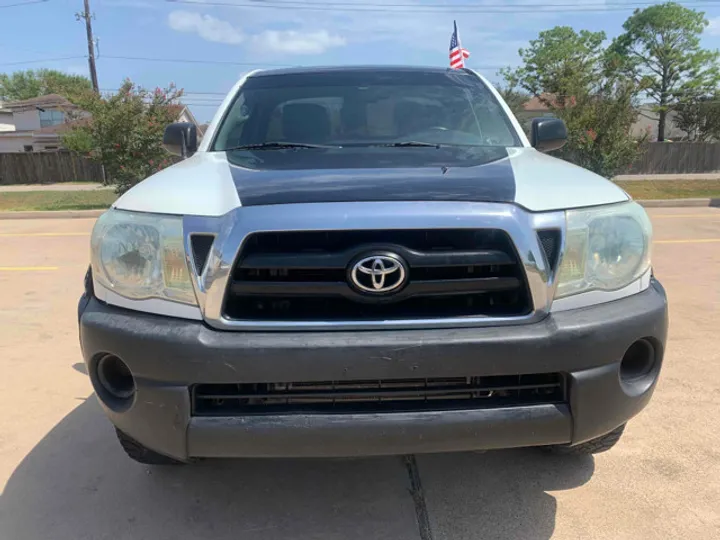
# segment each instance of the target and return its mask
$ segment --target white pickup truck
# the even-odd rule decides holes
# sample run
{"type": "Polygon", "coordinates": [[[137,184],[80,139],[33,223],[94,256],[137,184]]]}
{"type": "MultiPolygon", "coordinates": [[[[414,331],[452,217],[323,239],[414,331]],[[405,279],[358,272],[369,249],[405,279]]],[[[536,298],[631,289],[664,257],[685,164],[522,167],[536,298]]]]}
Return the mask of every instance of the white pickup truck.
{"type": "Polygon", "coordinates": [[[651,226],[645,211],[612,182],[544,153],[563,146],[567,130],[558,118],[535,119],[530,142],[495,88],[471,70],[386,67],[304,68],[252,72],[229,93],[199,146],[194,125],[174,123],[165,130],[165,147],[187,159],[148,178],[126,193],[97,222],[91,238],[91,263],[79,309],[82,350],[97,395],[129,456],[142,463],[178,463],[209,457],[355,456],[540,446],[567,453],[601,452],[616,444],[627,422],[649,402],[660,372],[667,332],[667,297],[650,269],[651,226]]]}

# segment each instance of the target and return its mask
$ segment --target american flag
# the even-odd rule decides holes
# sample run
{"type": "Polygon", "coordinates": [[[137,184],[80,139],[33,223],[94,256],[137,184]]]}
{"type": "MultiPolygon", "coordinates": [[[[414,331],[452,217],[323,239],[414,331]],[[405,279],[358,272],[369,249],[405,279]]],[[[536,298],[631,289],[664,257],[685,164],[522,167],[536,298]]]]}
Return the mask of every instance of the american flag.
{"type": "Polygon", "coordinates": [[[465,68],[465,59],[470,57],[469,51],[461,47],[456,23],[454,20],[454,31],[451,38],[449,54],[450,63],[450,67],[455,69],[465,68]]]}

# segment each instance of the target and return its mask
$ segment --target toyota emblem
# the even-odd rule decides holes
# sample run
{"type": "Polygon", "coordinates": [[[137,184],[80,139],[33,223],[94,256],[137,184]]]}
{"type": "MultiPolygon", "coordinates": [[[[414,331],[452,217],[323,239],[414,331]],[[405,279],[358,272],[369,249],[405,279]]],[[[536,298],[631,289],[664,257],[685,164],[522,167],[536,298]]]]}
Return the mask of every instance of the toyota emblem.
{"type": "Polygon", "coordinates": [[[360,291],[374,294],[389,293],[397,291],[405,285],[407,277],[406,265],[400,256],[392,253],[371,254],[360,259],[351,267],[350,274],[351,284],[360,291]]]}

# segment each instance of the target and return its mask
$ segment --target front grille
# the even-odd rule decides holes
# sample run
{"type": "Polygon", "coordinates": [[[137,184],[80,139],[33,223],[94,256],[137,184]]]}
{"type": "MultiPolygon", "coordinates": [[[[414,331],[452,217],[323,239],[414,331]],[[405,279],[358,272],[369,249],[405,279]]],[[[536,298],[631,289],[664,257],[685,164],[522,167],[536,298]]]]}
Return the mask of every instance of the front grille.
{"type": "Polygon", "coordinates": [[[422,319],[489,316],[522,316],[532,311],[523,268],[508,234],[500,230],[440,229],[436,230],[328,231],[256,233],[248,237],[237,260],[225,300],[224,315],[229,319],[263,321],[306,321],[422,319]],[[408,282],[398,294],[372,298],[357,291],[348,284],[348,269],[359,256],[378,250],[394,252],[406,260],[408,268],[408,282]]]}
{"type": "Polygon", "coordinates": [[[488,408],[555,403],[566,402],[564,377],[558,373],[506,376],[466,377],[411,379],[310,382],[278,383],[198,384],[191,388],[192,414],[196,416],[226,416],[259,414],[392,412],[488,408]]]}

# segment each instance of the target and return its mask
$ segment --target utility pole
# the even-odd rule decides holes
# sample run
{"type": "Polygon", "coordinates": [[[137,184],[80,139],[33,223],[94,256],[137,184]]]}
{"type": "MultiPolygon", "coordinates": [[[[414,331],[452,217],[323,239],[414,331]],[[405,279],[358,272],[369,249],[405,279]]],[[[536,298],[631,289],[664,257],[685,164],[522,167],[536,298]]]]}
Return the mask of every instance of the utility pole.
{"type": "Polygon", "coordinates": [[[84,12],[76,13],[76,19],[79,20],[84,19],[86,26],[88,53],[88,61],[90,74],[93,90],[97,93],[99,93],[99,88],[96,69],[94,44],[91,21],[93,17],[90,12],[89,0],[84,0],[84,12]]]}

